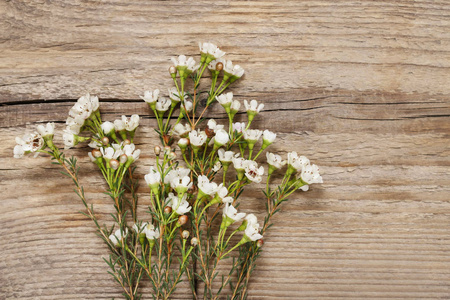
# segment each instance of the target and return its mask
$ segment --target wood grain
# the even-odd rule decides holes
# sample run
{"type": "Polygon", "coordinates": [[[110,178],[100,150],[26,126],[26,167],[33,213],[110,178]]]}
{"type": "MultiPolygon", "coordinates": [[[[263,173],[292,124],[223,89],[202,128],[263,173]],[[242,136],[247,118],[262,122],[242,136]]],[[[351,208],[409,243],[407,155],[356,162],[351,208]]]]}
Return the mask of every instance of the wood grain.
{"type": "MultiPolygon", "coordinates": [[[[136,144],[144,151],[138,172],[141,178],[152,163],[151,149],[158,142],[153,131],[156,121],[138,96],[146,89],[171,87],[167,71],[170,57],[178,54],[197,55],[197,41],[213,41],[227,52],[227,56],[246,68],[245,78],[231,88],[238,99],[257,99],[267,104],[254,126],[279,132],[279,142],[274,148],[281,153],[296,149],[321,166],[325,183],[306,193],[297,193],[283,208],[283,212],[274,220],[276,225],[265,237],[264,251],[251,282],[250,299],[450,299],[450,137],[450,4],[446,1],[219,1],[20,1],[0,1],[0,184],[2,194],[0,204],[0,299],[109,299],[120,296],[120,290],[106,272],[104,244],[95,236],[92,223],[77,212],[83,208],[72,190],[70,181],[60,176],[58,168],[50,165],[46,156],[13,160],[14,137],[42,122],[55,121],[61,129],[68,110],[76,99],[87,91],[100,96],[102,112],[109,121],[123,114],[139,113],[143,118],[136,144]]],[[[102,222],[110,223],[111,204],[97,189],[103,183],[85,155],[86,147],[70,152],[81,157],[83,185],[102,222]]],[[[245,194],[242,209],[262,214],[263,204],[253,189],[245,194]]],[[[187,284],[182,284],[173,299],[191,299],[187,284]]],[[[225,122],[223,110],[215,105],[209,115],[225,122]]],[[[146,187],[140,189],[142,206],[148,204],[146,187]]]]}

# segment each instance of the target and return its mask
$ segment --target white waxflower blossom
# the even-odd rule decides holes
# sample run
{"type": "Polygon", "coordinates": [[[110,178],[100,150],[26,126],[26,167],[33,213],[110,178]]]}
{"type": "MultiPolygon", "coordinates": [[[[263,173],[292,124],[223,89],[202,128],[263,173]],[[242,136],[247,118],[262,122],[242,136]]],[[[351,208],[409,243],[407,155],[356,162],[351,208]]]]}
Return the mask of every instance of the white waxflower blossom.
{"type": "Polygon", "coordinates": [[[178,123],[173,128],[173,134],[180,136],[183,136],[187,134],[191,131],[191,127],[190,124],[182,125],[184,124],[178,123]]]}
{"type": "Polygon", "coordinates": [[[189,203],[185,200],[182,200],[182,201],[176,204],[176,206],[174,203],[175,208],[175,212],[179,215],[183,215],[190,211],[192,208],[189,203]]]}
{"type": "Polygon", "coordinates": [[[78,143],[77,138],[77,136],[70,131],[64,130],[63,136],[63,140],[65,148],[65,150],[69,149],[73,147],[78,143]]]}
{"type": "Polygon", "coordinates": [[[117,131],[121,131],[125,130],[126,125],[125,124],[121,119],[119,119],[114,121],[115,130],[117,131]]]}
{"type": "Polygon", "coordinates": [[[87,145],[91,148],[98,149],[104,145],[102,144],[101,143],[94,140],[93,140],[87,145]]]}
{"type": "Polygon", "coordinates": [[[245,129],[246,128],[246,124],[243,122],[237,122],[232,124],[233,131],[237,131],[238,133],[242,133],[245,129]]]}
{"type": "Polygon", "coordinates": [[[227,92],[229,93],[218,95],[220,96],[216,96],[217,101],[224,107],[226,108],[227,107],[229,108],[231,105],[233,101],[233,93],[231,92],[227,92]]]}
{"type": "Polygon", "coordinates": [[[288,161],[288,165],[289,165],[293,168],[298,172],[301,172],[304,166],[309,165],[310,163],[309,159],[304,156],[298,156],[297,152],[293,151],[287,154],[288,161]]]}
{"type": "Polygon", "coordinates": [[[249,102],[246,101],[248,100],[244,100],[244,105],[247,112],[254,113],[258,113],[264,108],[264,104],[259,104],[258,106],[258,102],[256,100],[252,100],[249,102]]]}
{"type": "Polygon", "coordinates": [[[235,156],[239,156],[239,154],[236,154],[232,151],[226,151],[223,149],[219,149],[218,152],[219,157],[219,161],[223,163],[227,163],[230,164],[235,156]]]}
{"type": "Polygon", "coordinates": [[[210,119],[207,124],[207,126],[208,128],[216,133],[219,129],[220,130],[224,128],[224,125],[217,124],[217,123],[214,119],[210,119]]]}
{"type": "Polygon", "coordinates": [[[121,144],[112,143],[111,146],[116,150],[122,150],[123,148],[123,142],[119,143],[121,144]]]}
{"type": "Polygon", "coordinates": [[[191,145],[198,147],[201,147],[206,142],[207,138],[206,132],[197,130],[193,130],[189,132],[189,137],[191,145]]]}
{"type": "Polygon", "coordinates": [[[204,43],[199,42],[199,48],[201,53],[203,54],[210,55],[211,59],[218,59],[224,56],[225,54],[225,52],[221,50],[214,44],[206,42],[204,43]]]}
{"type": "Polygon", "coordinates": [[[82,118],[78,116],[74,118],[69,116],[66,121],[66,131],[69,131],[73,133],[74,134],[79,134],[84,124],[85,120],[82,118]]]}
{"type": "Polygon", "coordinates": [[[268,130],[264,130],[263,135],[263,144],[268,145],[272,144],[275,140],[277,135],[274,133],[268,130]]]}
{"type": "Polygon", "coordinates": [[[244,69],[238,65],[233,65],[232,61],[230,60],[226,60],[224,64],[224,72],[230,77],[230,81],[232,81],[232,82],[241,77],[244,75],[244,69]]]}
{"type": "Polygon", "coordinates": [[[185,114],[191,112],[193,108],[193,102],[189,100],[185,100],[181,106],[181,110],[183,114],[185,114]]]}
{"type": "Polygon", "coordinates": [[[122,121],[125,127],[125,130],[129,131],[133,131],[138,127],[140,119],[139,120],[139,115],[135,114],[128,118],[126,116],[122,115],[122,121]]]}
{"type": "Polygon", "coordinates": [[[141,224],[135,223],[132,227],[133,230],[138,234],[143,234],[145,230],[145,229],[149,223],[147,222],[142,222],[141,224]]]}
{"type": "Polygon", "coordinates": [[[177,58],[172,57],[171,59],[175,66],[178,70],[180,72],[180,76],[185,76],[181,73],[183,72],[186,76],[195,71],[199,68],[200,65],[196,65],[196,64],[195,60],[191,57],[190,56],[187,60],[185,55],[181,55],[177,58]]]}
{"type": "MultiPolygon", "coordinates": [[[[228,194],[228,189],[222,184],[218,186],[217,185],[216,192],[210,203],[211,205],[214,204],[223,202],[223,200],[228,194]]],[[[230,199],[226,199],[227,202],[230,199]]],[[[232,203],[232,200],[231,201],[232,203]]]]}
{"type": "Polygon", "coordinates": [[[182,178],[187,176],[188,178],[190,175],[190,169],[181,167],[178,167],[180,168],[170,170],[164,178],[164,183],[166,184],[170,184],[171,180],[177,177],[178,177],[182,178]]]}
{"type": "Polygon", "coordinates": [[[319,172],[319,170],[318,166],[314,164],[312,165],[309,164],[304,166],[303,167],[300,174],[302,181],[303,181],[309,185],[315,183],[323,183],[323,180],[319,172]]]}
{"type": "Polygon", "coordinates": [[[184,194],[181,198],[181,202],[179,197],[174,195],[173,193],[169,193],[167,198],[168,200],[166,204],[166,206],[168,206],[172,208],[178,215],[183,215],[190,211],[192,208],[187,201],[187,194],[184,194]]]}
{"type": "Polygon", "coordinates": [[[89,93],[84,96],[80,97],[75,104],[69,111],[69,116],[74,117],[72,118],[80,117],[84,119],[88,119],[91,115],[91,114],[97,110],[99,106],[99,102],[98,97],[92,96],[89,93]]]}
{"type": "Polygon", "coordinates": [[[181,177],[177,176],[170,180],[170,185],[173,189],[177,191],[178,194],[183,194],[190,188],[191,188],[193,183],[191,181],[190,177],[188,176],[181,177]]]}
{"type": "Polygon", "coordinates": [[[48,123],[44,126],[45,125],[38,125],[37,128],[38,133],[43,137],[49,136],[53,136],[54,135],[55,125],[54,123],[48,123]]]}
{"type": "Polygon", "coordinates": [[[214,171],[212,172],[217,172],[219,171],[221,167],[221,163],[219,161],[215,163],[212,169],[214,171]]]}
{"type": "Polygon", "coordinates": [[[122,150],[124,154],[126,154],[128,158],[128,161],[131,162],[135,161],[139,159],[141,150],[137,149],[135,149],[135,144],[132,143],[132,144],[125,145],[122,150]]]}
{"type": "Polygon", "coordinates": [[[246,160],[244,164],[245,172],[246,177],[251,181],[257,183],[261,182],[262,180],[262,175],[264,175],[264,167],[262,166],[258,168],[257,162],[249,160],[246,160]]]}
{"type": "Polygon", "coordinates": [[[244,139],[248,142],[250,141],[254,143],[256,143],[256,141],[258,141],[261,136],[263,132],[260,130],[253,129],[243,130],[243,135],[244,139]]]}
{"type": "Polygon", "coordinates": [[[207,176],[203,175],[202,175],[198,177],[198,188],[206,195],[213,196],[223,185],[224,184],[217,185],[216,183],[212,182],[210,182],[207,176]]]}
{"type": "Polygon", "coordinates": [[[109,134],[116,129],[115,128],[115,127],[113,123],[108,121],[106,121],[101,124],[102,131],[103,129],[104,134],[108,135],[109,134]]]}
{"type": "Polygon", "coordinates": [[[100,150],[104,159],[109,160],[113,159],[117,159],[123,152],[122,150],[116,150],[112,147],[107,147],[105,148],[100,148],[100,150]]]}
{"type": "Polygon", "coordinates": [[[151,166],[148,174],[145,175],[144,178],[148,186],[155,187],[155,186],[159,186],[161,181],[161,174],[152,166],[151,166]]]}
{"type": "Polygon", "coordinates": [[[37,132],[34,132],[30,134],[25,134],[22,138],[18,137],[17,136],[15,140],[17,145],[15,146],[14,151],[14,158],[20,158],[29,153],[36,152],[44,147],[44,140],[42,136],[37,132]]]}
{"type": "MultiPolygon", "coordinates": [[[[182,100],[182,96],[180,96],[176,87],[173,87],[168,89],[169,95],[169,97],[172,101],[179,102],[182,100]]],[[[184,101],[190,97],[185,93],[183,101],[184,101]]]]}
{"type": "Polygon", "coordinates": [[[120,229],[116,230],[115,233],[110,235],[109,238],[113,244],[116,247],[121,245],[121,241],[128,235],[128,230],[129,229],[125,228],[124,234],[122,237],[122,230],[120,229]]]}
{"type": "Polygon", "coordinates": [[[228,194],[228,190],[225,186],[221,186],[217,188],[216,195],[221,199],[225,198],[228,194]]]}
{"type": "Polygon", "coordinates": [[[267,152],[266,155],[267,159],[267,163],[275,169],[279,169],[283,167],[287,162],[286,160],[283,160],[281,156],[273,153],[267,152]]]}
{"type": "Polygon", "coordinates": [[[223,129],[219,129],[214,137],[214,143],[216,147],[219,147],[228,143],[230,139],[228,133],[223,129]]]}
{"type": "Polygon", "coordinates": [[[223,217],[225,218],[229,218],[232,222],[232,223],[241,221],[245,216],[247,214],[243,213],[238,213],[235,207],[232,205],[228,203],[226,203],[223,210],[223,217]]]}
{"type": "Polygon", "coordinates": [[[243,158],[237,157],[233,157],[232,160],[234,167],[237,171],[241,171],[245,170],[245,161],[247,161],[243,158]]]}
{"type": "Polygon", "coordinates": [[[152,224],[148,223],[144,229],[144,233],[145,233],[147,239],[151,240],[153,239],[157,239],[160,237],[160,233],[158,228],[154,228],[156,227],[152,224]]]}
{"type": "Polygon", "coordinates": [[[246,240],[245,238],[246,236],[248,240],[252,241],[256,241],[264,237],[259,233],[259,225],[257,222],[257,217],[252,214],[246,216],[247,225],[244,234],[245,235],[244,240],[246,240]]]}
{"type": "Polygon", "coordinates": [[[159,89],[155,89],[154,91],[146,91],[144,92],[144,96],[140,96],[140,98],[144,100],[145,102],[149,104],[154,103],[158,100],[159,94],[160,93],[159,89]]]}
{"type": "Polygon", "coordinates": [[[233,100],[230,109],[231,107],[231,111],[235,114],[238,112],[241,106],[241,103],[237,100],[233,100]]]}
{"type": "Polygon", "coordinates": [[[165,112],[169,109],[171,105],[171,101],[167,98],[163,97],[161,97],[157,100],[156,105],[156,110],[161,113],[161,112],[165,112]]]}

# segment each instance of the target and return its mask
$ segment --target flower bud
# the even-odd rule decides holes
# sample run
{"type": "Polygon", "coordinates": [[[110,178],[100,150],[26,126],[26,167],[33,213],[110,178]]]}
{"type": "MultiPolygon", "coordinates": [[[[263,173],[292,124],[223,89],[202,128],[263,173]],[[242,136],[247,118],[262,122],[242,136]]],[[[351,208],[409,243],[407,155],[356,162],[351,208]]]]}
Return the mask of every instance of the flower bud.
{"type": "Polygon", "coordinates": [[[128,160],[128,156],[126,154],[122,154],[121,156],[120,154],[119,160],[120,164],[125,164],[128,160]]]}
{"type": "Polygon", "coordinates": [[[188,238],[190,234],[189,231],[185,230],[182,232],[182,235],[183,239],[187,239],[188,238]]]}
{"type": "Polygon", "coordinates": [[[188,221],[189,220],[188,216],[184,215],[180,215],[182,216],[179,216],[178,220],[177,225],[181,226],[186,224],[188,221]]]}
{"type": "Polygon", "coordinates": [[[171,147],[167,145],[165,146],[164,147],[164,155],[169,155],[171,151],[171,147]]]}
{"type": "Polygon", "coordinates": [[[177,156],[175,152],[174,153],[173,151],[169,153],[169,159],[172,160],[176,159],[177,156]]]}
{"type": "Polygon", "coordinates": [[[166,214],[170,214],[172,212],[172,208],[169,206],[165,206],[164,209],[164,213],[166,214]]]}
{"type": "Polygon", "coordinates": [[[197,246],[198,242],[198,239],[196,237],[192,237],[194,238],[191,238],[191,245],[193,246],[197,246]]]}
{"type": "Polygon", "coordinates": [[[131,143],[131,141],[129,139],[125,139],[123,142],[124,147],[126,145],[130,145],[131,143]]]}
{"type": "Polygon", "coordinates": [[[104,136],[101,140],[102,144],[106,146],[107,145],[109,144],[109,138],[105,136],[105,138],[104,136]]]}
{"type": "Polygon", "coordinates": [[[159,146],[155,146],[154,149],[154,153],[155,151],[156,156],[159,156],[161,151],[161,148],[159,146]]]}
{"type": "Polygon", "coordinates": [[[216,65],[216,71],[220,71],[223,70],[223,63],[222,62],[218,62],[216,65]]]}
{"type": "Polygon", "coordinates": [[[258,248],[262,247],[264,243],[263,239],[259,239],[258,241],[257,239],[256,245],[258,248]]]}
{"type": "Polygon", "coordinates": [[[185,150],[186,148],[190,143],[189,139],[185,138],[181,138],[178,142],[178,147],[179,145],[180,149],[185,150]]]}
{"type": "Polygon", "coordinates": [[[102,156],[102,155],[101,151],[97,149],[93,149],[92,152],[91,152],[94,158],[101,158],[102,156]]]}
{"type": "Polygon", "coordinates": [[[118,169],[120,165],[119,161],[115,159],[111,159],[109,162],[109,166],[113,169],[116,170],[118,169]]]}
{"type": "Polygon", "coordinates": [[[177,73],[177,70],[175,66],[170,66],[169,68],[169,72],[172,78],[176,78],[175,77],[177,73]]]}

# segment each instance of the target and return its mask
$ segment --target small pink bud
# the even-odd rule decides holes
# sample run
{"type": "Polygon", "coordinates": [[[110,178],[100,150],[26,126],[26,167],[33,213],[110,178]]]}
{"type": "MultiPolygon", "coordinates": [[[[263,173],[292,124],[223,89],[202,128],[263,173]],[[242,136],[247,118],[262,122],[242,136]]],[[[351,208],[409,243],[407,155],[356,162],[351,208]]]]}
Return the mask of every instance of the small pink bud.
{"type": "Polygon", "coordinates": [[[97,149],[93,149],[92,152],[91,152],[94,158],[98,158],[102,157],[102,155],[101,151],[97,149]]]}
{"type": "Polygon", "coordinates": [[[260,248],[261,247],[262,247],[264,243],[263,239],[259,239],[258,241],[257,239],[256,246],[260,248]]]}
{"type": "Polygon", "coordinates": [[[164,213],[166,214],[170,214],[172,212],[172,208],[170,206],[166,206],[164,209],[164,213]]]}
{"type": "Polygon", "coordinates": [[[170,66],[169,69],[169,73],[172,74],[176,74],[177,72],[177,70],[175,66],[170,66]]]}
{"type": "Polygon", "coordinates": [[[128,139],[126,139],[123,141],[123,145],[130,145],[131,143],[132,142],[128,139]]]}
{"type": "Polygon", "coordinates": [[[155,151],[156,156],[159,156],[161,151],[161,148],[159,146],[155,146],[154,149],[154,153],[155,151]]]}
{"type": "Polygon", "coordinates": [[[193,246],[197,246],[198,242],[198,239],[196,237],[192,237],[194,238],[191,238],[191,245],[193,246]]]}
{"type": "Polygon", "coordinates": [[[109,138],[105,136],[105,138],[104,136],[101,140],[102,144],[106,146],[107,145],[109,144],[109,138]]]}
{"type": "Polygon", "coordinates": [[[118,169],[120,165],[119,161],[115,159],[111,159],[109,162],[110,167],[115,170],[117,170],[118,169]]]}
{"type": "Polygon", "coordinates": [[[180,215],[182,216],[179,216],[178,220],[178,224],[182,226],[183,225],[187,223],[189,219],[188,216],[184,215],[180,215]]]}
{"type": "Polygon", "coordinates": [[[187,239],[188,238],[190,234],[189,231],[185,230],[182,232],[182,235],[183,239],[187,239]]]}

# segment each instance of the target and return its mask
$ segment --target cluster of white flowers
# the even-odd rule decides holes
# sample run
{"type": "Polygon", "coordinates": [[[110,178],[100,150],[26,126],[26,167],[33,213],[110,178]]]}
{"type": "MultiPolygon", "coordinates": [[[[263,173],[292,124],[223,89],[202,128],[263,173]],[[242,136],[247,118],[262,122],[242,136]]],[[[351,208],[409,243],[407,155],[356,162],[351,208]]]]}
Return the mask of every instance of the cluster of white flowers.
{"type": "Polygon", "coordinates": [[[199,48],[202,56],[201,60],[202,64],[204,61],[207,65],[208,64],[214,60],[216,60],[222,58],[226,53],[218,48],[217,46],[211,43],[206,42],[204,43],[199,42],[199,48]]]}
{"type": "Polygon", "coordinates": [[[17,145],[15,146],[13,151],[14,155],[14,158],[20,158],[24,156],[25,154],[34,153],[38,154],[37,150],[38,151],[41,150],[45,145],[44,139],[43,139],[42,135],[37,132],[34,132],[29,134],[25,134],[22,138],[18,137],[17,136],[15,140],[17,145]]]}
{"type": "Polygon", "coordinates": [[[181,77],[187,78],[186,77],[190,74],[198,69],[200,66],[198,63],[197,65],[195,61],[191,56],[187,59],[185,55],[181,55],[176,58],[171,58],[172,61],[175,67],[178,71],[181,77]]]}
{"type": "Polygon", "coordinates": [[[134,144],[130,143],[124,144],[123,142],[119,144],[111,144],[111,146],[106,147],[102,147],[87,153],[91,160],[98,165],[105,162],[107,168],[111,168],[114,170],[121,168],[126,168],[134,162],[139,159],[141,150],[137,149],[134,144]]]}
{"type": "Polygon", "coordinates": [[[167,203],[166,201],[166,207],[171,207],[173,211],[174,211],[179,215],[184,215],[189,212],[192,208],[186,199],[187,199],[187,194],[184,194],[181,198],[177,196],[176,197],[173,193],[169,193],[167,197],[168,201],[167,203]]]}
{"type": "Polygon", "coordinates": [[[93,126],[98,120],[96,119],[98,115],[99,101],[98,97],[92,96],[89,93],[79,98],[72,108],[69,111],[69,116],[66,121],[66,128],[64,131],[63,138],[66,150],[75,146],[80,140],[78,136],[85,126],[93,126]]]}

